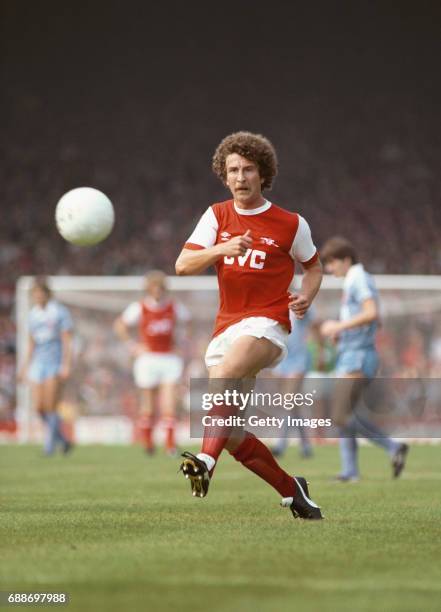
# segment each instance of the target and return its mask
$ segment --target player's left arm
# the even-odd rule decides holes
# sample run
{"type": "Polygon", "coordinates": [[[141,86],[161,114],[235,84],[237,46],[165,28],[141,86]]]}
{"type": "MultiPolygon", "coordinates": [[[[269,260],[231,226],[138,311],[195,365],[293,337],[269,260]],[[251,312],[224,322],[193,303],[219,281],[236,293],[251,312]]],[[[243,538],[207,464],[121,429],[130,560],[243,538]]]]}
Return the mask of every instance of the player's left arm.
{"type": "Polygon", "coordinates": [[[25,383],[27,379],[27,376],[29,367],[35,347],[35,341],[30,332],[28,335],[28,340],[26,352],[24,360],[21,366],[18,370],[17,374],[17,378],[18,382],[25,383]]]}
{"type": "Polygon", "coordinates": [[[306,268],[305,267],[300,290],[300,292],[290,293],[289,307],[294,313],[296,318],[299,319],[303,318],[308,309],[311,305],[321,285],[323,274],[322,264],[318,258],[306,268]]]}
{"type": "Polygon", "coordinates": [[[341,321],[333,320],[328,320],[323,322],[320,330],[323,335],[328,337],[335,338],[343,331],[363,326],[371,323],[379,319],[379,311],[378,306],[374,298],[366,298],[361,304],[361,308],[360,312],[349,319],[341,321]]]}
{"type": "Polygon", "coordinates": [[[62,361],[60,370],[59,375],[62,380],[68,379],[70,375],[72,366],[72,331],[68,329],[61,331],[62,355],[62,361]]]}
{"type": "Polygon", "coordinates": [[[67,380],[70,376],[72,364],[72,352],[73,330],[73,321],[69,310],[65,306],[60,306],[60,336],[62,347],[62,359],[59,377],[63,380],[67,380]]]}
{"type": "Polygon", "coordinates": [[[356,315],[348,320],[339,322],[341,327],[340,331],[342,331],[365,325],[373,322],[374,321],[378,320],[379,316],[378,307],[376,301],[372,298],[367,298],[362,302],[361,307],[361,312],[356,315]]]}
{"type": "Polygon", "coordinates": [[[320,287],[323,275],[323,271],[317,250],[313,242],[309,225],[304,218],[298,215],[298,226],[290,252],[292,258],[301,264],[304,271],[300,292],[290,293],[289,308],[293,311],[296,318],[302,319],[310,306],[320,287]]]}

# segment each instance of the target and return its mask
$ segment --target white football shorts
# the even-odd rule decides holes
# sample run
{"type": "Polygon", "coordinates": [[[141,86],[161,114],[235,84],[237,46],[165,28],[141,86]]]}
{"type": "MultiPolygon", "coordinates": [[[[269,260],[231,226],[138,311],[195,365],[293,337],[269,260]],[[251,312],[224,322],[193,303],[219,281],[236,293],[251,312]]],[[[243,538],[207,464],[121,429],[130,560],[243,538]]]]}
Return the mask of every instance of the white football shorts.
{"type": "Polygon", "coordinates": [[[133,374],[136,386],[142,389],[148,389],[153,388],[163,383],[175,383],[180,379],[183,369],[183,360],[177,355],[170,353],[144,353],[136,358],[133,367],[133,374]]]}
{"type": "Polygon", "coordinates": [[[288,352],[287,343],[289,332],[278,322],[272,319],[265,317],[248,317],[230,326],[223,332],[212,339],[207,348],[205,359],[205,363],[207,368],[218,365],[235,340],[242,336],[252,336],[258,338],[266,338],[281,349],[280,355],[267,367],[273,367],[280,363],[286,356],[288,352]]]}

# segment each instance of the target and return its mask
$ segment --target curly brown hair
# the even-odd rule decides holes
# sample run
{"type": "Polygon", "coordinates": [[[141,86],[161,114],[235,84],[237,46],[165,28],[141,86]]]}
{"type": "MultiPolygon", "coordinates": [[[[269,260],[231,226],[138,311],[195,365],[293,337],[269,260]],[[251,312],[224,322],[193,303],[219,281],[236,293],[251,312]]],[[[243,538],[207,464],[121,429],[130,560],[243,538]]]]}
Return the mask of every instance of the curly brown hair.
{"type": "Polygon", "coordinates": [[[262,189],[270,189],[272,185],[273,180],[277,174],[277,158],[275,150],[271,142],[262,135],[244,131],[240,131],[229,135],[222,140],[215,152],[212,161],[212,170],[224,183],[226,179],[226,159],[228,155],[236,153],[257,164],[260,176],[263,180],[262,189]]]}

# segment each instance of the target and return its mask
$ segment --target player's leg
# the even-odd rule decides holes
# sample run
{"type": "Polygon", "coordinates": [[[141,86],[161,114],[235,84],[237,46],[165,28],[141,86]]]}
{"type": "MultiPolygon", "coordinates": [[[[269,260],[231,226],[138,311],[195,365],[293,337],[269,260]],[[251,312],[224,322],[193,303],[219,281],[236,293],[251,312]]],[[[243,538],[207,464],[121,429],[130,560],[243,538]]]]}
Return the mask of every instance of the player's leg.
{"type": "MultiPolygon", "coordinates": [[[[285,453],[288,446],[289,435],[289,431],[288,420],[284,419],[282,427],[280,432],[280,436],[272,449],[273,457],[281,457],[285,453]]],[[[291,385],[296,383],[289,378],[283,377],[282,388],[284,393],[291,392],[291,385]]],[[[281,373],[276,376],[278,378],[282,378],[281,373]]]]}
{"type": "Polygon", "coordinates": [[[353,435],[366,438],[372,443],[384,449],[391,459],[392,473],[394,478],[398,477],[404,468],[408,450],[408,446],[400,443],[390,438],[385,431],[377,426],[357,408],[357,403],[360,395],[364,392],[375,375],[379,362],[377,353],[375,349],[365,349],[361,351],[348,352],[348,358],[360,364],[360,370],[354,373],[345,375],[359,377],[362,381],[356,400],[353,404],[346,426],[347,430],[353,432],[353,435]]]}
{"type": "MultiPolygon", "coordinates": [[[[274,362],[281,353],[281,348],[277,346],[266,338],[257,338],[253,336],[240,336],[231,342],[216,365],[209,366],[209,393],[214,394],[225,394],[229,391],[239,391],[242,386],[242,379],[254,378],[259,371],[274,362]]],[[[196,456],[188,452],[183,452],[184,460],[180,468],[190,481],[193,495],[199,497],[203,497],[207,494],[210,479],[219,456],[229,441],[229,451],[231,452],[240,445],[244,438],[244,432],[236,428],[232,436],[233,427],[213,425],[205,427],[204,432],[201,452],[196,456]]],[[[214,419],[235,416],[238,411],[238,406],[229,405],[225,402],[212,407],[208,414],[214,419]]]]}
{"type": "MultiPolygon", "coordinates": [[[[368,418],[362,414],[355,412],[353,416],[354,424],[358,434],[368,439],[373,443],[382,448],[387,452],[391,460],[392,474],[393,478],[397,478],[401,473],[404,468],[409,448],[407,444],[400,443],[390,438],[382,429],[378,427],[368,418]]],[[[373,379],[378,367],[378,357],[377,352],[373,349],[369,349],[364,352],[363,361],[363,372],[367,378],[373,379]]],[[[371,384],[369,390],[373,389],[371,384]]]]}
{"type": "Polygon", "coordinates": [[[261,478],[276,490],[282,497],[281,506],[290,508],[295,518],[314,519],[319,519],[323,518],[319,507],[309,497],[308,482],[302,477],[290,475],[281,468],[267,446],[248,431],[240,444],[234,451],[229,449],[232,456],[245,467],[261,478]]]}
{"type": "Polygon", "coordinates": [[[339,430],[339,439],[341,466],[340,474],[334,479],[340,482],[354,482],[359,479],[357,434],[351,419],[353,412],[360,397],[363,388],[366,382],[362,371],[354,371],[343,375],[336,380],[331,409],[332,420],[339,430]]]}
{"type": "MultiPolygon", "coordinates": [[[[209,478],[220,454],[225,447],[234,458],[277,490],[285,500],[289,500],[289,504],[295,516],[306,518],[321,518],[320,509],[308,498],[299,482],[280,467],[267,447],[253,435],[235,431],[232,435],[232,427],[206,427],[201,452],[196,457],[188,456],[182,465],[185,475],[190,478],[194,495],[203,497],[208,490],[209,478]]],[[[233,342],[220,364],[209,369],[210,381],[217,393],[236,386],[238,380],[254,378],[260,370],[270,366],[280,356],[281,348],[266,338],[250,336],[241,336],[233,342]]],[[[221,416],[227,416],[227,412],[233,415],[238,408],[229,406],[219,406],[221,416]]]]}
{"type": "MultiPolygon", "coordinates": [[[[305,479],[301,477],[294,477],[283,470],[279,465],[268,447],[251,433],[242,431],[240,436],[235,433],[226,441],[225,447],[233,457],[233,458],[273,487],[282,497],[282,505],[290,508],[294,516],[309,519],[322,519],[320,508],[309,499],[309,491],[305,479]]],[[[277,358],[278,353],[272,352],[267,354],[267,359],[270,364],[274,362],[273,358],[277,358]]],[[[256,343],[250,343],[250,350],[257,349],[256,343]]],[[[243,381],[250,386],[250,377],[243,381]]],[[[255,339],[258,343],[260,339],[255,339]]]]}
{"type": "Polygon", "coordinates": [[[176,425],[176,411],[178,395],[178,383],[182,377],[183,367],[183,359],[177,355],[170,354],[162,355],[158,361],[158,370],[160,374],[159,399],[163,427],[165,428],[165,448],[167,453],[171,456],[176,456],[177,452],[175,435],[176,425]]]}
{"type": "Polygon", "coordinates": [[[157,396],[157,389],[160,383],[160,376],[157,366],[157,362],[154,356],[148,353],[143,353],[136,358],[133,365],[133,375],[136,386],[139,392],[139,413],[137,425],[144,451],[151,456],[154,452],[154,448],[155,408],[157,396]]]}
{"type": "Polygon", "coordinates": [[[406,458],[409,448],[407,444],[397,442],[388,436],[385,431],[380,428],[369,419],[356,411],[351,417],[349,421],[348,426],[355,430],[357,436],[366,438],[372,443],[384,449],[391,459],[392,474],[395,479],[400,475],[405,465],[406,458]]]}
{"type": "Polygon", "coordinates": [[[42,381],[38,382],[31,382],[31,391],[32,405],[34,409],[43,420],[45,420],[44,400],[43,387],[42,381]]]}
{"type": "MultiPolygon", "coordinates": [[[[283,384],[283,393],[288,394],[295,394],[301,391],[304,379],[304,373],[294,373],[288,378],[284,379],[283,384]]],[[[284,419],[284,424],[279,438],[273,450],[273,455],[279,457],[283,455],[287,449],[290,437],[290,433],[287,419],[284,419]]],[[[304,427],[298,427],[299,443],[301,456],[305,458],[311,457],[313,453],[311,443],[307,432],[304,427]]],[[[298,418],[301,416],[297,407],[295,407],[291,413],[294,418],[298,418]]]]}
{"type": "Polygon", "coordinates": [[[165,441],[164,445],[167,453],[172,456],[176,456],[176,439],[175,437],[176,421],[177,386],[175,382],[163,382],[160,386],[158,391],[159,397],[159,404],[161,412],[162,424],[165,430],[165,441]]]}
{"type": "Polygon", "coordinates": [[[62,420],[57,409],[61,393],[62,382],[56,374],[55,376],[51,376],[44,380],[42,384],[43,396],[43,401],[46,413],[46,421],[48,428],[48,436],[46,450],[47,454],[52,454],[58,444],[62,445],[63,452],[70,450],[71,445],[69,441],[65,436],[62,430],[62,420]]]}
{"type": "Polygon", "coordinates": [[[364,389],[369,382],[362,370],[345,374],[338,382],[337,380],[332,411],[334,423],[340,427],[340,441],[341,472],[335,479],[342,482],[355,481],[359,478],[357,437],[363,437],[385,450],[391,458],[393,476],[398,477],[404,467],[408,447],[397,442],[388,437],[384,431],[379,428],[369,419],[361,414],[356,408],[364,389]]]}
{"type": "Polygon", "coordinates": [[[299,429],[299,433],[300,453],[301,457],[305,458],[309,458],[313,456],[313,450],[310,438],[306,428],[300,425],[299,429]]]}
{"type": "MultiPolygon", "coordinates": [[[[294,495],[296,487],[293,478],[280,467],[268,447],[252,434],[243,431],[239,432],[235,431],[224,441],[222,437],[214,438],[214,443],[220,442],[238,462],[264,480],[274,488],[285,498],[294,495]]],[[[253,380],[258,372],[272,364],[279,357],[281,349],[266,338],[258,338],[250,336],[242,336],[233,343],[230,350],[226,354],[222,363],[210,369],[210,378],[220,381],[235,380],[231,378],[233,373],[238,371],[245,376],[245,380],[253,380]]],[[[204,439],[203,450],[210,456],[209,450],[213,448],[212,438],[204,439]]],[[[218,445],[215,452],[220,451],[218,445]]]]}
{"type": "Polygon", "coordinates": [[[44,451],[46,455],[52,454],[53,450],[51,452],[49,431],[47,425],[47,411],[44,404],[44,395],[43,382],[41,381],[38,382],[34,381],[31,384],[31,390],[32,404],[34,409],[38,414],[41,418],[45,424],[45,434],[44,451]]]}
{"type": "MultiPolygon", "coordinates": [[[[219,364],[209,368],[210,393],[217,393],[224,394],[226,390],[242,392],[242,381],[254,379],[258,372],[267,367],[277,359],[282,349],[266,338],[257,338],[253,336],[240,336],[232,344],[219,364]]],[[[206,427],[204,434],[203,444],[201,452],[210,456],[215,462],[231,436],[232,428],[227,428],[206,427]]],[[[235,416],[238,412],[238,406],[223,406],[213,407],[213,415],[218,414],[222,416],[235,416]]],[[[229,443],[229,450],[234,450],[234,445],[238,446],[243,438],[244,434],[236,430],[229,443]]]]}
{"type": "Polygon", "coordinates": [[[345,437],[340,437],[339,441],[341,465],[341,473],[334,480],[338,482],[358,482],[359,478],[358,453],[358,441],[355,434],[350,436],[346,433],[345,437]]]}
{"type": "Polygon", "coordinates": [[[138,428],[140,435],[142,446],[147,454],[152,455],[155,449],[154,444],[154,416],[155,402],[157,394],[157,388],[153,387],[154,388],[141,388],[139,391],[139,399],[140,405],[138,423],[138,428]]]}
{"type": "MultiPolygon", "coordinates": [[[[254,378],[258,371],[271,364],[279,355],[282,349],[265,338],[258,338],[251,336],[241,336],[232,342],[219,363],[209,368],[209,393],[214,394],[225,394],[229,391],[240,391],[242,387],[242,379],[254,378]]],[[[233,427],[213,425],[205,427],[201,452],[196,456],[188,452],[183,452],[184,460],[180,468],[190,481],[193,495],[199,497],[204,497],[207,493],[210,480],[219,455],[229,442],[229,452],[239,447],[244,438],[244,433],[236,427],[233,435],[233,427]]],[[[238,406],[226,403],[213,406],[208,413],[212,418],[225,418],[236,415],[238,411],[238,406]]]]}

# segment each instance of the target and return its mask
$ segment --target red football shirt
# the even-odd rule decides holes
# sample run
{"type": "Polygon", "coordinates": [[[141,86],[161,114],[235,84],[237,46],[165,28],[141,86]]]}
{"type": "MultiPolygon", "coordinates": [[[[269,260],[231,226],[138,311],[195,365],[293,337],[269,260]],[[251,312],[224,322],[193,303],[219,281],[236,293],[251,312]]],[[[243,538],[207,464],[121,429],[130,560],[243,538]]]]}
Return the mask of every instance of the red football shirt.
{"type": "Polygon", "coordinates": [[[210,247],[244,233],[250,229],[253,245],[244,255],[236,257],[224,257],[218,260],[216,264],[220,295],[220,305],[215,324],[214,337],[231,325],[247,317],[262,316],[276,320],[290,330],[290,324],[288,308],[288,290],[293,278],[296,260],[306,267],[318,259],[317,250],[312,241],[310,229],[306,221],[299,215],[283,209],[267,201],[258,208],[249,210],[238,208],[232,199],[212,205],[204,214],[184,247],[188,249],[200,249],[210,247]]]}
{"type": "Polygon", "coordinates": [[[147,298],[142,301],[134,302],[128,306],[121,316],[123,320],[128,326],[138,325],[140,339],[148,351],[159,353],[168,353],[173,351],[174,347],[174,335],[177,321],[188,321],[190,316],[186,308],[181,304],[168,299],[159,303],[151,299],[147,298]]]}
{"type": "Polygon", "coordinates": [[[141,314],[139,324],[139,332],[141,340],[151,352],[162,352],[164,353],[171,352],[174,344],[173,339],[176,317],[173,303],[171,301],[154,309],[148,306],[145,301],[141,303],[141,314]]]}

